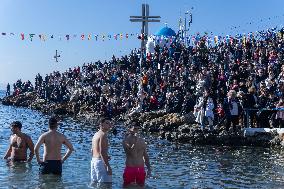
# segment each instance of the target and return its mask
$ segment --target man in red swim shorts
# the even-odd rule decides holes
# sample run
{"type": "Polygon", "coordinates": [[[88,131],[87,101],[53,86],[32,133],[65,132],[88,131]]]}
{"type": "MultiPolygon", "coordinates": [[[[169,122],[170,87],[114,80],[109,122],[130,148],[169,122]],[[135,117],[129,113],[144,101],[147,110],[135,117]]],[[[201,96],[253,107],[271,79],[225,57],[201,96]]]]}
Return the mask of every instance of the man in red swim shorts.
{"type": "Polygon", "coordinates": [[[124,181],[123,186],[123,187],[127,187],[131,184],[136,184],[142,187],[144,186],[146,177],[146,173],[144,168],[144,164],[146,165],[147,169],[147,176],[148,178],[151,174],[151,169],[150,164],[149,157],[146,150],[147,146],[144,139],[143,139],[138,136],[139,127],[136,122],[129,127],[129,133],[125,138],[123,141],[123,145],[126,155],[126,165],[123,176],[124,181]]]}

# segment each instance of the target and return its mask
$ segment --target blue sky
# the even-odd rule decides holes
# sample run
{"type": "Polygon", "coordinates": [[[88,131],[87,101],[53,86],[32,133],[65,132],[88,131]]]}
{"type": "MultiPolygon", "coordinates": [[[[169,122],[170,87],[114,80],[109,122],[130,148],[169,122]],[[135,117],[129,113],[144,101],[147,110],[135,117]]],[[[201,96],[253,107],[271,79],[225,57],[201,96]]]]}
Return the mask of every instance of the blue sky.
{"type": "Polygon", "coordinates": [[[7,0],[1,0],[0,11],[0,32],[15,33],[16,35],[12,36],[8,35],[4,36],[0,35],[0,88],[3,89],[7,82],[13,83],[20,78],[25,81],[30,80],[34,81],[34,78],[37,73],[44,75],[55,70],[64,71],[70,67],[81,65],[85,62],[89,62],[97,60],[107,60],[114,54],[119,56],[130,52],[130,49],[139,48],[140,41],[133,37],[129,39],[117,40],[95,41],[92,37],[92,40],[80,40],[80,34],[106,34],[104,35],[123,33],[139,33],[141,24],[139,23],[131,23],[128,16],[141,14],[141,3],[148,3],[150,6],[150,14],[155,16],[157,15],[161,16],[161,23],[150,23],[150,33],[155,33],[167,23],[167,25],[177,31],[180,16],[184,17],[184,13],[189,9],[193,14],[193,23],[189,33],[192,34],[198,32],[202,33],[206,31],[221,35],[251,32],[269,28],[270,27],[284,25],[284,0],[272,0],[268,1],[264,0],[240,0],[236,1],[220,0],[213,1],[209,0],[178,0],[174,1],[164,0],[120,0],[116,1],[112,0],[106,0],[102,1],[94,0],[7,0]],[[27,35],[31,33],[49,35],[53,33],[55,37],[53,40],[49,39],[44,42],[35,37],[33,41],[27,40],[27,35]],[[67,34],[78,34],[77,38],[68,41],[63,37],[67,34]],[[60,51],[61,56],[57,64],[53,58],[56,50],[60,51]],[[20,33],[25,33],[25,41],[21,40],[20,33]],[[58,36],[63,36],[60,42],[58,36]]]}

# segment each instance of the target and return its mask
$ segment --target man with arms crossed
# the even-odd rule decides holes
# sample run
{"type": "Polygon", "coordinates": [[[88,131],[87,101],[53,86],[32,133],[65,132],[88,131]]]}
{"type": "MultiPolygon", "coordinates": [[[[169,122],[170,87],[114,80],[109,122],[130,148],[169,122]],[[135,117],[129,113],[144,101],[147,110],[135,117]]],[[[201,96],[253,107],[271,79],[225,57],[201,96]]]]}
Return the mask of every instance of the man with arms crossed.
{"type": "Polygon", "coordinates": [[[62,173],[62,165],[65,161],[71,154],[74,150],[72,145],[66,137],[66,136],[58,132],[57,133],[58,122],[57,124],[57,119],[53,117],[52,116],[49,120],[49,131],[46,132],[40,136],[37,143],[35,147],[35,152],[37,160],[37,161],[40,165],[40,173],[43,174],[48,174],[53,173],[51,174],[61,175],[62,173]],[[44,144],[44,148],[43,161],[40,159],[39,152],[40,147],[43,143],[44,144]],[[62,159],[61,154],[62,144],[64,144],[68,149],[66,153],[62,159]]]}
{"type": "Polygon", "coordinates": [[[109,164],[108,147],[108,143],[107,134],[111,127],[112,127],[111,120],[107,118],[102,118],[100,121],[100,128],[98,132],[96,132],[92,139],[92,150],[91,171],[91,178],[92,182],[105,183],[111,183],[112,181],[112,170],[109,164]]]}
{"type": "Polygon", "coordinates": [[[4,159],[13,161],[14,162],[30,162],[32,159],[34,155],[34,149],[33,151],[34,145],[30,137],[24,133],[21,132],[22,125],[20,121],[15,121],[11,123],[11,130],[13,134],[11,135],[10,140],[10,144],[8,149],[4,157],[4,159]],[[27,160],[27,149],[31,150],[30,151],[29,157],[27,160]]]}
{"type": "Polygon", "coordinates": [[[143,139],[138,136],[138,132],[139,128],[137,124],[138,123],[133,123],[129,128],[129,135],[127,135],[123,141],[123,147],[125,151],[126,155],[126,165],[123,176],[124,181],[123,186],[123,187],[127,187],[131,184],[133,183],[143,187],[145,183],[146,175],[144,167],[144,163],[146,165],[147,169],[147,176],[148,178],[151,174],[151,169],[150,164],[149,157],[146,150],[147,146],[144,139],[143,139]]]}

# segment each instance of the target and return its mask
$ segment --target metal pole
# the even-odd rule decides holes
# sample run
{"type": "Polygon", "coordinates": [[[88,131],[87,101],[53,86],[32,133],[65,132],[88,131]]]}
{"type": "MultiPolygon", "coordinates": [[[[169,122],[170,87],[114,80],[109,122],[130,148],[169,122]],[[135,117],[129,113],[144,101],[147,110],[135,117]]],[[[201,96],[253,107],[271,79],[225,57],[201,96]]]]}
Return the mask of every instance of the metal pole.
{"type": "Polygon", "coordinates": [[[149,6],[150,5],[146,4],[146,11],[145,12],[146,16],[145,21],[146,19],[145,26],[145,35],[148,36],[148,26],[149,12],[149,6]]]}
{"type": "Polygon", "coordinates": [[[186,48],[187,46],[187,16],[189,12],[188,10],[185,14],[185,23],[184,24],[185,26],[184,31],[185,29],[184,37],[184,41],[186,48]]]}
{"type": "MultiPolygon", "coordinates": [[[[148,22],[142,21],[142,28],[141,32],[142,36],[141,40],[141,44],[140,61],[140,101],[139,103],[140,111],[142,111],[143,98],[142,97],[143,92],[142,79],[143,75],[142,77],[142,64],[144,53],[144,46],[145,30],[145,24],[148,22]]],[[[145,19],[145,14],[146,12],[145,7],[146,9],[145,4],[142,4],[142,18],[145,19]]]]}
{"type": "Polygon", "coordinates": [[[188,13],[187,11],[185,14],[184,28],[184,38],[186,38],[187,28],[187,24],[186,17],[188,13]]]}
{"type": "MultiPolygon", "coordinates": [[[[141,34],[142,35],[141,38],[141,57],[143,53],[144,39],[144,35],[143,37],[145,30],[145,21],[142,21],[142,25],[141,34]]],[[[142,17],[144,20],[145,16],[145,4],[142,4],[142,17]]]]}

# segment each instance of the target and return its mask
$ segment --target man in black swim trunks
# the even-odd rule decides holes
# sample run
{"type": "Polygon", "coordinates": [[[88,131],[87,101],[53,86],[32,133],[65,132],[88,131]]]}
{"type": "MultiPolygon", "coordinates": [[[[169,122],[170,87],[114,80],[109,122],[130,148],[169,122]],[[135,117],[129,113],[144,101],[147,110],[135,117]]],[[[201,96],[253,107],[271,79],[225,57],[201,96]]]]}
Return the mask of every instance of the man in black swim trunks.
{"type": "Polygon", "coordinates": [[[57,124],[57,119],[53,117],[52,116],[49,120],[49,131],[46,132],[40,136],[36,145],[35,146],[35,152],[37,160],[37,161],[40,165],[40,173],[43,174],[48,174],[53,173],[51,174],[61,175],[62,171],[62,164],[71,154],[74,150],[72,145],[66,137],[66,136],[58,132],[57,133],[58,122],[57,124]],[[39,155],[39,151],[40,147],[43,143],[44,145],[43,162],[41,159],[39,155]],[[61,151],[63,143],[68,149],[66,153],[63,157],[62,159],[61,155],[61,151]]]}
{"type": "Polygon", "coordinates": [[[22,132],[21,131],[22,125],[20,121],[15,121],[11,123],[11,130],[13,134],[11,135],[10,140],[10,144],[8,149],[3,159],[10,160],[14,162],[30,162],[32,159],[34,155],[34,144],[30,137],[26,134],[22,132]],[[30,151],[29,158],[27,158],[27,152],[28,148],[30,151]]]}

